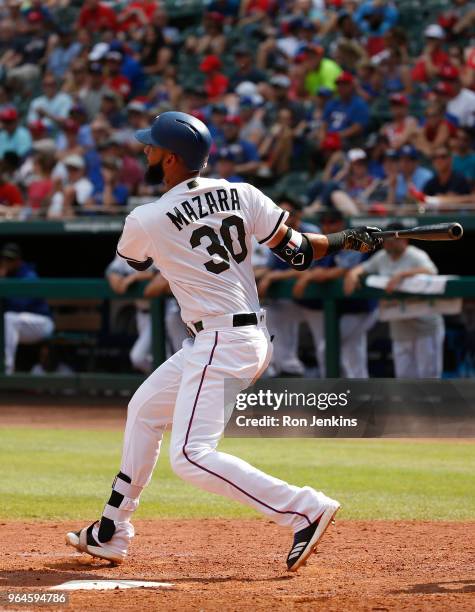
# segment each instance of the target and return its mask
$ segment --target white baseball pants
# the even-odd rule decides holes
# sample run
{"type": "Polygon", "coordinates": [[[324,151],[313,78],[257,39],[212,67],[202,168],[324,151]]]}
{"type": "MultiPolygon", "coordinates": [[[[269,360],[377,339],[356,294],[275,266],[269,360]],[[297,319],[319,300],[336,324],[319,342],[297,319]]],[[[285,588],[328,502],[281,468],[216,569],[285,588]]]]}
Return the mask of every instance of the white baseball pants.
{"type": "MultiPolygon", "coordinates": [[[[326,496],[308,487],[296,487],[264,473],[240,459],[216,449],[229,416],[225,406],[234,401],[236,394],[257,378],[268,365],[273,350],[266,327],[247,326],[201,331],[193,341],[186,339],[182,349],[151,374],[134,395],[129,404],[121,467],[121,471],[132,479],[126,507],[131,511],[137,507],[140,490],[149,483],[159,454],[163,433],[167,425],[172,424],[170,455],[172,469],[182,478],[206,490],[243,503],[261,512],[281,525],[292,527],[296,531],[310,525],[323,510],[326,496]]],[[[123,521],[130,512],[122,512],[123,521]]]]}
{"type": "Polygon", "coordinates": [[[393,340],[392,346],[395,374],[396,378],[441,378],[443,370],[443,359],[444,327],[442,326],[431,335],[420,337],[416,337],[411,340],[403,341],[393,340]]]}
{"type": "Polygon", "coordinates": [[[31,344],[39,342],[49,337],[53,332],[54,328],[54,324],[51,318],[47,316],[28,312],[17,312],[9,311],[4,313],[5,347],[5,370],[7,374],[13,373],[18,344],[22,343],[27,344],[31,344]]]}

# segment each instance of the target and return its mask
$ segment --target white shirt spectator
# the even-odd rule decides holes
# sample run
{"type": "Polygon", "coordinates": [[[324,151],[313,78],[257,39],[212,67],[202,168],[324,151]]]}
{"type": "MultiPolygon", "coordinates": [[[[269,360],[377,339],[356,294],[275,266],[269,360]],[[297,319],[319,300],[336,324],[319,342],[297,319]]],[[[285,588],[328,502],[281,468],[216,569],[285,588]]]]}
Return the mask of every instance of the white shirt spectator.
{"type": "Polygon", "coordinates": [[[41,108],[56,117],[64,118],[68,117],[70,110],[73,105],[73,100],[67,93],[60,92],[50,98],[44,95],[37,97],[31,102],[27,118],[27,122],[30,123],[41,119],[48,127],[54,127],[54,123],[47,117],[42,116],[38,112],[41,108]]]}
{"type": "Polygon", "coordinates": [[[472,91],[466,88],[462,88],[457,96],[450,100],[447,105],[447,112],[457,118],[459,123],[460,127],[471,127],[475,126],[475,92],[472,91]]]}

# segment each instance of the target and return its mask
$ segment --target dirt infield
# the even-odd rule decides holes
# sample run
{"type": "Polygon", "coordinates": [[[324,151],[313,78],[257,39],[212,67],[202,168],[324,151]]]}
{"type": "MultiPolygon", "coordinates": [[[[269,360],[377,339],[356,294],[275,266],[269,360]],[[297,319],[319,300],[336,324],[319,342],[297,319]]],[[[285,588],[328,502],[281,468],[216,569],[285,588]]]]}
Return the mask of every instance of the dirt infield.
{"type": "Polygon", "coordinates": [[[377,521],[340,521],[327,532],[318,554],[312,557],[308,565],[295,575],[285,572],[285,555],[290,544],[290,535],[270,522],[258,520],[185,520],[137,521],[137,536],[126,564],[115,568],[100,560],[83,565],[86,558],[64,545],[64,533],[77,523],[1,522],[0,545],[3,552],[0,568],[0,589],[6,591],[42,591],[69,580],[88,579],[134,579],[174,583],[172,590],[148,589],[72,592],[67,610],[193,610],[323,610],[328,611],[383,610],[473,610],[475,606],[475,577],[473,536],[475,524],[377,521]]]}

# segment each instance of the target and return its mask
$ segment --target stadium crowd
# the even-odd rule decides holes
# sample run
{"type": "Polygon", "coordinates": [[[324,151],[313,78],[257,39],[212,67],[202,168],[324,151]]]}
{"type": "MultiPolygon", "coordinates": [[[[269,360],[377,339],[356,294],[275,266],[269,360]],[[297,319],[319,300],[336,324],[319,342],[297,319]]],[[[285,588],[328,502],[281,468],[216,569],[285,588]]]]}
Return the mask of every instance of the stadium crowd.
{"type": "MultiPolygon", "coordinates": [[[[213,146],[205,174],[254,184],[290,210],[297,225],[319,216],[322,231],[333,231],[349,217],[365,214],[390,215],[412,211],[472,210],[475,206],[475,9],[469,0],[359,0],[209,0],[108,2],[95,0],[5,0],[0,3],[0,217],[55,219],[125,213],[134,203],[160,194],[160,187],[145,185],[142,146],[134,139],[134,131],[148,125],[157,114],[172,109],[192,113],[207,124],[213,136],[213,146]]],[[[390,248],[386,260],[379,266],[345,257],[323,262],[296,283],[293,302],[271,304],[269,323],[290,339],[276,346],[275,372],[301,375],[295,326],[305,320],[314,338],[320,370],[324,375],[324,340],[321,304],[302,299],[306,284],[345,276],[345,289],[349,295],[357,285],[358,273],[347,282],[348,270],[392,269],[390,248]]],[[[374,322],[374,303],[348,300],[341,318],[342,370],[346,376],[367,377],[366,332],[374,322]]],[[[419,351],[441,355],[441,317],[421,328],[423,338],[432,337],[432,346],[403,348],[404,334],[392,334],[394,354],[400,354],[399,375],[414,373],[413,358],[419,351]]],[[[270,285],[290,273],[267,257],[256,264],[259,293],[264,299],[270,285]]],[[[395,275],[410,276],[412,270],[434,273],[434,265],[409,248],[406,273],[399,268],[395,275]]],[[[123,272],[111,263],[112,283],[122,291],[123,272]]],[[[136,346],[136,363],[149,362],[148,351],[136,346]]],[[[441,366],[420,375],[440,376],[441,366]]]]}
{"type": "Polygon", "coordinates": [[[289,191],[306,206],[305,214],[334,207],[346,215],[393,212],[412,202],[422,209],[471,208],[475,179],[474,127],[475,123],[475,10],[468,0],[418,2],[409,0],[396,3],[380,0],[215,0],[181,3],[135,0],[130,2],[7,0],[0,3],[0,203],[3,216],[56,218],[121,212],[131,196],[150,196],[150,188],[142,183],[144,167],[134,130],[148,124],[158,113],[171,108],[193,113],[207,123],[215,140],[207,171],[233,180],[248,180],[275,197],[289,191]]]}

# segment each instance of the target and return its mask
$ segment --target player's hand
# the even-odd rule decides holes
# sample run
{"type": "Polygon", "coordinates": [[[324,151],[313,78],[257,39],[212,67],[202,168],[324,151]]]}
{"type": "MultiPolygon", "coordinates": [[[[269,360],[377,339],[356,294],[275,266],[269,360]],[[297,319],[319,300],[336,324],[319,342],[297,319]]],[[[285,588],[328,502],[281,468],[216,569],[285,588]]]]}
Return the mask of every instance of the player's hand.
{"type": "Polygon", "coordinates": [[[401,276],[399,274],[395,274],[389,281],[385,289],[386,293],[390,294],[394,292],[395,291],[402,280],[401,276]]]}
{"type": "Polygon", "coordinates": [[[344,277],[343,282],[343,293],[348,296],[352,294],[360,285],[359,275],[353,273],[353,271],[349,271],[344,277]]]}
{"type": "Polygon", "coordinates": [[[259,297],[261,298],[265,297],[269,289],[269,288],[273,281],[271,274],[267,274],[259,280],[257,287],[259,297]]]}
{"type": "Polygon", "coordinates": [[[304,273],[299,277],[293,286],[292,291],[293,296],[298,299],[302,298],[308,285],[310,281],[310,278],[308,274],[304,273]]]}
{"type": "Polygon", "coordinates": [[[343,248],[347,250],[354,250],[363,253],[370,253],[380,248],[383,243],[383,239],[375,235],[375,232],[383,231],[380,228],[371,226],[363,226],[349,230],[344,230],[345,235],[344,246],[343,248]]]}

